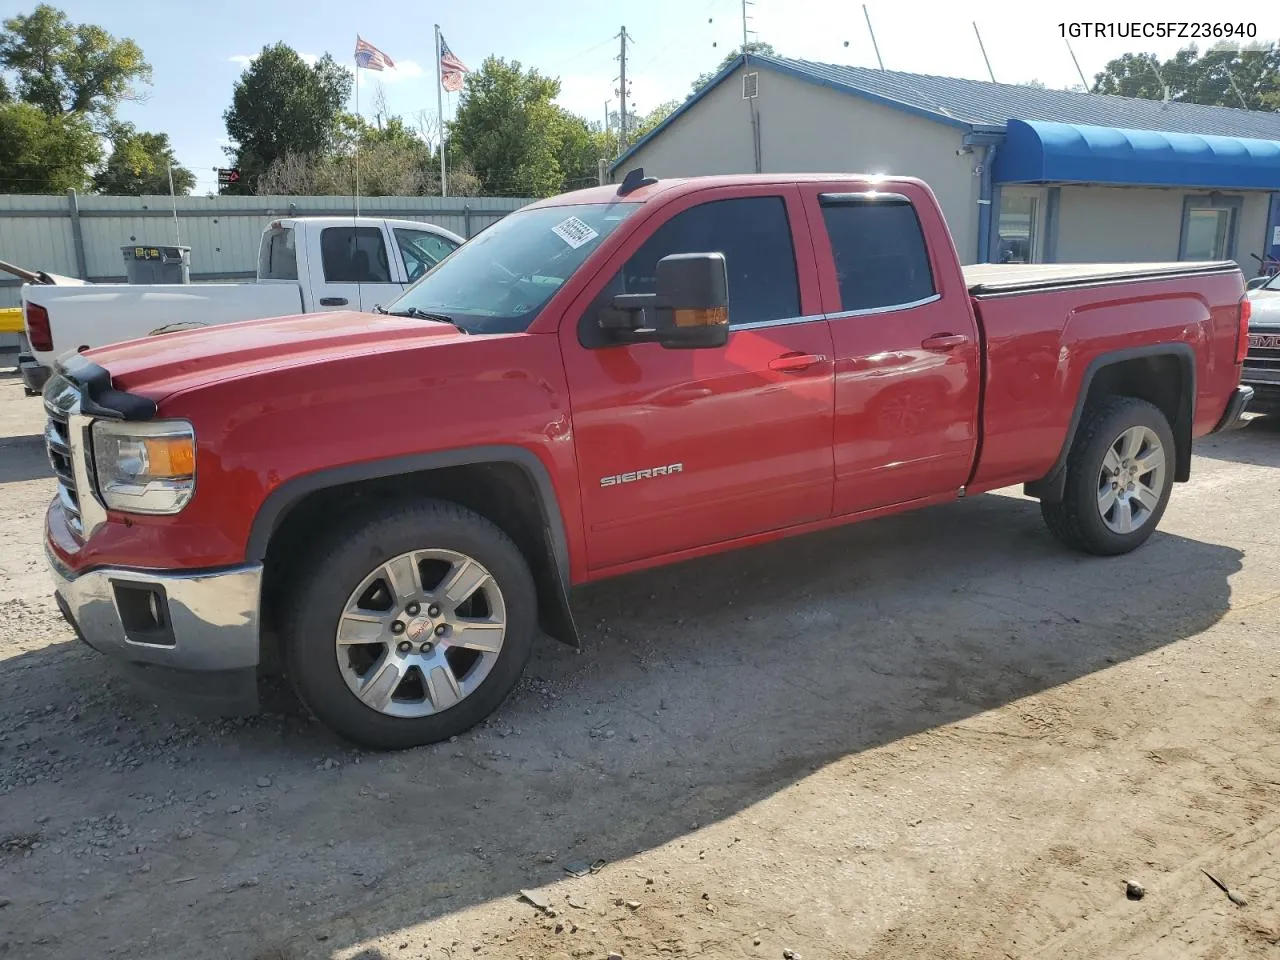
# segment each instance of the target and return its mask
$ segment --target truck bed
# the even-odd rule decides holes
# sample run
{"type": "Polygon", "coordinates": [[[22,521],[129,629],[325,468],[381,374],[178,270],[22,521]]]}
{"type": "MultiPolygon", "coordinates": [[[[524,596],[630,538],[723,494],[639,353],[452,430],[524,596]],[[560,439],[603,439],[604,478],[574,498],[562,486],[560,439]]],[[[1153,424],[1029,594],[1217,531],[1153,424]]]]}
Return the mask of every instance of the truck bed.
{"type": "Polygon", "coordinates": [[[1164,263],[1032,264],[982,264],[963,266],[962,270],[970,295],[979,297],[1010,294],[1027,291],[1086,285],[1120,280],[1133,281],[1208,274],[1238,270],[1238,265],[1233,261],[1207,262],[1196,261],[1164,263]]]}

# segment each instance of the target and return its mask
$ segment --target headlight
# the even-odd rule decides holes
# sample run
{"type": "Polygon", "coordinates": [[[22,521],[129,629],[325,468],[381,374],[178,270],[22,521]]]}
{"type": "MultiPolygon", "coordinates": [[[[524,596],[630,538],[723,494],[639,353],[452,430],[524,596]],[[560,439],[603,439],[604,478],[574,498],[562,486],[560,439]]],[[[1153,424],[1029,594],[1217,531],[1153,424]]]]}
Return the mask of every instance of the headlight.
{"type": "Polygon", "coordinates": [[[195,482],[195,449],[194,432],[190,423],[180,420],[135,422],[98,421],[93,424],[93,455],[98,491],[108,509],[141,514],[174,514],[182,510],[193,496],[195,482]]]}

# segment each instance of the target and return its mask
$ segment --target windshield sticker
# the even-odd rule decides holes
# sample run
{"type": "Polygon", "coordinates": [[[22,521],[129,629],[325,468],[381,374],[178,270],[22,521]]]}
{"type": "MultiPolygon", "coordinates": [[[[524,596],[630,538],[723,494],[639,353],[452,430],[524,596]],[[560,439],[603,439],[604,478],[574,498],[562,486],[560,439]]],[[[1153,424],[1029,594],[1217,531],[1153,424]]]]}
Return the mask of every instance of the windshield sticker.
{"type": "Polygon", "coordinates": [[[598,232],[577,217],[570,217],[552,228],[553,232],[572,248],[576,249],[598,237],[598,232]]]}

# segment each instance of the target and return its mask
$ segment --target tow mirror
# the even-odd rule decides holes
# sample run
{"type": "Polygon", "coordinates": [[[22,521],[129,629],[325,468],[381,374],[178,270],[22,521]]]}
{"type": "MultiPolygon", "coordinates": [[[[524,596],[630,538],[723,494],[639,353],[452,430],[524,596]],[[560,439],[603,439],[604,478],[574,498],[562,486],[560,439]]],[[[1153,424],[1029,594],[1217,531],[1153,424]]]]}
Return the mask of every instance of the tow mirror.
{"type": "Polygon", "coordinates": [[[622,294],[612,298],[613,311],[601,311],[600,326],[618,343],[656,342],[670,349],[711,348],[724,346],[729,335],[727,275],[725,259],[722,253],[689,253],[669,255],[658,262],[656,274],[656,292],[652,294],[622,294]]]}

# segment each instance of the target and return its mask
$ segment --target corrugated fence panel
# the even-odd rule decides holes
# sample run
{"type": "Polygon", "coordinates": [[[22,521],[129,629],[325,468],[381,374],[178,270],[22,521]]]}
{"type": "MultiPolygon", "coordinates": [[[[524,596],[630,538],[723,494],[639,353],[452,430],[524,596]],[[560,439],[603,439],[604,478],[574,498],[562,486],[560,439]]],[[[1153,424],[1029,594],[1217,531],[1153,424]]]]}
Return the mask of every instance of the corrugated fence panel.
{"type": "MultiPolygon", "coordinates": [[[[261,232],[273,218],[291,216],[355,214],[352,197],[178,197],[176,234],[171,197],[120,197],[82,196],[77,198],[88,278],[100,282],[125,277],[121,246],[183,243],[191,248],[191,272],[193,279],[247,278],[255,272],[261,232]]],[[[26,267],[72,276],[78,276],[69,199],[65,196],[0,196],[0,258],[26,267]]],[[[463,236],[472,235],[532,200],[513,198],[370,197],[360,199],[361,215],[431,222],[463,236]]],[[[9,282],[0,277],[0,306],[18,303],[17,280],[9,282]]]]}

